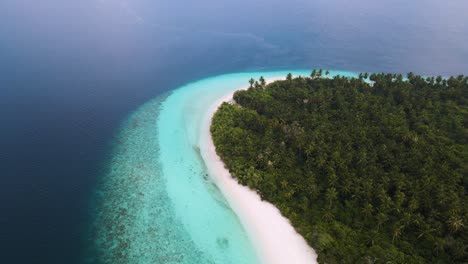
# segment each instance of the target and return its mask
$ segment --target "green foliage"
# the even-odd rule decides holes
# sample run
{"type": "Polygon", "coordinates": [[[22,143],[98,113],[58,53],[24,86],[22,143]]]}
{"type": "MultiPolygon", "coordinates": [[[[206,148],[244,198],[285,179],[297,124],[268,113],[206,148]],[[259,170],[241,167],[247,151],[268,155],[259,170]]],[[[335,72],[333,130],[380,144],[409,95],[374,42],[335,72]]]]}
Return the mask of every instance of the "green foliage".
{"type": "Polygon", "coordinates": [[[360,74],[359,78],[320,78],[323,72],[314,70],[309,78],[292,78],[289,74],[286,81],[278,81],[234,93],[235,104],[223,104],[214,116],[211,130],[217,151],[234,177],[241,183],[258,191],[262,198],[274,203],[318,253],[320,263],[468,263],[467,196],[468,176],[468,77],[461,76],[448,78],[425,78],[409,73],[406,80],[401,75],[385,74],[360,74]],[[370,83],[364,81],[369,77],[370,83]]]}

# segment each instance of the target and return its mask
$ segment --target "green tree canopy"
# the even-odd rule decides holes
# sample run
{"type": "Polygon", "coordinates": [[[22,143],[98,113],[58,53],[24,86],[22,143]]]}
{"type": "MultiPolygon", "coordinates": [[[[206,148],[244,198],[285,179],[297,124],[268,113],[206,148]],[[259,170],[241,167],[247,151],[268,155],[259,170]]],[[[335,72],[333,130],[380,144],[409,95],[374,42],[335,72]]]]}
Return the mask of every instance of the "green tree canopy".
{"type": "Polygon", "coordinates": [[[318,253],[320,263],[366,263],[370,261],[377,263],[467,263],[468,227],[467,193],[468,187],[468,76],[425,78],[409,72],[407,79],[395,74],[361,74],[359,78],[319,78],[322,71],[313,71],[310,78],[293,78],[289,73],[287,80],[270,83],[263,89],[251,89],[236,92],[234,96],[236,104],[223,104],[214,116],[211,130],[217,151],[231,173],[241,183],[257,191],[262,198],[276,205],[308,242],[318,253]],[[364,81],[369,76],[371,83],[364,81]]]}

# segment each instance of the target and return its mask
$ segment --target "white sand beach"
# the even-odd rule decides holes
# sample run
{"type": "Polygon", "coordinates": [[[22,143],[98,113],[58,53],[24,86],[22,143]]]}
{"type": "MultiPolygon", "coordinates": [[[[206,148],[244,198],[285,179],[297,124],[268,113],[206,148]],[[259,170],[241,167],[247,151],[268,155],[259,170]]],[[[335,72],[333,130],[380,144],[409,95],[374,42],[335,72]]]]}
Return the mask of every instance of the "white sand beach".
{"type": "MultiPolygon", "coordinates": [[[[222,97],[208,108],[202,122],[199,141],[201,154],[206,164],[210,176],[221,191],[240,220],[245,229],[257,252],[262,263],[269,264],[306,264],[317,263],[317,256],[315,252],[306,242],[294,229],[291,225],[288,219],[282,216],[279,210],[272,204],[261,200],[260,196],[254,191],[245,186],[239,184],[230,174],[219,157],[216,153],[214,144],[211,137],[210,130],[211,121],[212,117],[218,108],[223,102],[232,100],[233,93],[232,92],[222,97]]],[[[280,79],[284,79],[284,77],[268,78],[268,82],[280,79]]],[[[239,89],[244,89],[247,87],[243,87],[239,89]]]]}

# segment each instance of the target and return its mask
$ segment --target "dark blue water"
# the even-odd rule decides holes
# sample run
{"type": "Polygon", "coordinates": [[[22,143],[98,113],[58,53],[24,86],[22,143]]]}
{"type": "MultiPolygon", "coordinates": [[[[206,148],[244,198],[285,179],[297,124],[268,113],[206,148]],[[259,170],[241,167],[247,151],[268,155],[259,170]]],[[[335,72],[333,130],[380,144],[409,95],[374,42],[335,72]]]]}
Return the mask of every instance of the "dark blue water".
{"type": "Polygon", "coordinates": [[[358,3],[342,0],[238,1],[203,1],[97,0],[68,1],[58,0],[29,1],[25,0],[1,0],[0,6],[0,258],[2,263],[80,263],[88,242],[86,235],[90,217],[90,202],[115,131],[126,115],[151,98],[193,80],[223,73],[256,70],[317,67],[353,71],[369,71],[414,72],[425,75],[438,74],[445,75],[468,74],[468,4],[465,0],[441,1],[432,0],[418,1],[362,1],[358,3]]]}

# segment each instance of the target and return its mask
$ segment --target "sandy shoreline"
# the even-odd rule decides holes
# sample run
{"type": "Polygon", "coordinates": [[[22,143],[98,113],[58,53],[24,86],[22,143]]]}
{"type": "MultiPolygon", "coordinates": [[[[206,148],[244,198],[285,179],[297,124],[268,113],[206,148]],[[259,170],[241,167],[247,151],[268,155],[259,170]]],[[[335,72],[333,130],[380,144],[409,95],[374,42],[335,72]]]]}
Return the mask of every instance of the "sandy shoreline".
{"type": "MultiPolygon", "coordinates": [[[[277,208],[273,205],[267,202],[261,200],[260,196],[249,188],[239,184],[236,180],[232,178],[229,172],[224,166],[224,164],[216,153],[214,144],[211,137],[210,128],[212,117],[222,102],[232,100],[233,91],[218,100],[209,107],[203,117],[200,134],[200,149],[202,157],[207,167],[210,176],[221,191],[240,220],[245,229],[257,252],[262,263],[269,264],[281,264],[288,263],[297,264],[308,263],[306,264],[316,263],[317,256],[315,252],[306,242],[294,229],[286,218],[282,216],[277,208]]],[[[266,81],[270,82],[275,80],[284,79],[284,77],[278,77],[276,78],[270,78],[266,81]]],[[[240,87],[239,89],[246,89],[246,87],[240,87]]]]}

